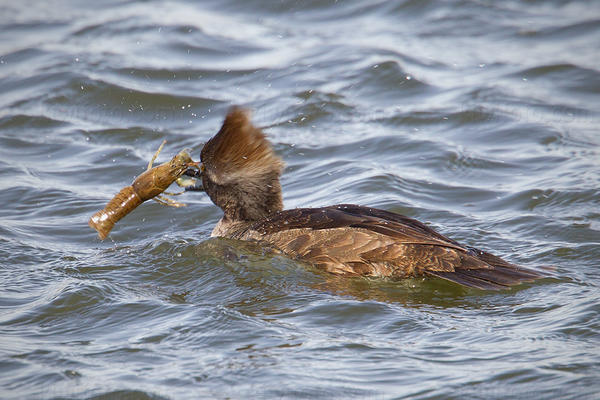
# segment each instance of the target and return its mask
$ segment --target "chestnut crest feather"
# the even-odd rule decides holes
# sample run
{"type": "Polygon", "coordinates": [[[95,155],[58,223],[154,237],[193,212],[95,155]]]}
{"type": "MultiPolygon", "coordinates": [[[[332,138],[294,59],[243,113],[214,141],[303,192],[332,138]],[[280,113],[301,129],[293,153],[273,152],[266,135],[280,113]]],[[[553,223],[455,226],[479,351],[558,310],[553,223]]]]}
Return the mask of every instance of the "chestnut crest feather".
{"type": "Polygon", "coordinates": [[[224,211],[224,219],[235,221],[253,221],[263,218],[272,213],[283,209],[283,204],[279,179],[285,164],[273,151],[271,145],[261,130],[251,123],[249,111],[234,106],[228,113],[219,132],[205,144],[201,152],[201,160],[204,166],[203,179],[203,186],[212,201],[224,211]]]}

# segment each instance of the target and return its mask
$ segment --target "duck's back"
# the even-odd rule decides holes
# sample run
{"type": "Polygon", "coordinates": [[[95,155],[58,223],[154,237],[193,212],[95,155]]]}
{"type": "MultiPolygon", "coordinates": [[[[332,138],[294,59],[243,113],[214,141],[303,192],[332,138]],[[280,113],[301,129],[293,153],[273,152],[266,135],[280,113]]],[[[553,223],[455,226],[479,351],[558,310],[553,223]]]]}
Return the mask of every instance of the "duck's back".
{"type": "Polygon", "coordinates": [[[530,281],[540,277],[538,273],[509,263],[491,254],[469,247],[464,246],[438,233],[416,220],[387,211],[354,205],[344,204],[320,208],[303,208],[281,211],[264,220],[254,223],[247,229],[234,235],[238,239],[263,241],[277,248],[288,255],[312,263],[318,268],[336,274],[399,278],[424,275],[432,275],[468,286],[486,289],[499,289],[525,281],[530,281]]]}

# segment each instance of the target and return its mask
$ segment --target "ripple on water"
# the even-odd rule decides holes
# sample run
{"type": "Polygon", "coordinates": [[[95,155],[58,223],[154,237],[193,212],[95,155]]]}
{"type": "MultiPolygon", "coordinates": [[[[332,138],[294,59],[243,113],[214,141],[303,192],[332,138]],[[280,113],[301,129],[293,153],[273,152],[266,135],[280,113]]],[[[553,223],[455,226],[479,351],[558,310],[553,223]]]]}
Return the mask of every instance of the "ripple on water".
{"type": "Polygon", "coordinates": [[[594,94],[600,92],[600,72],[592,69],[581,67],[571,64],[556,64],[550,65],[538,66],[524,70],[514,74],[513,77],[524,78],[534,82],[538,80],[545,84],[558,87],[562,90],[580,95],[587,92],[594,94]]]}
{"type": "Polygon", "coordinates": [[[46,100],[46,104],[56,112],[66,107],[70,110],[67,114],[60,112],[64,117],[75,122],[80,121],[94,123],[112,121],[113,126],[122,126],[124,122],[129,125],[166,126],[173,128],[187,123],[192,116],[192,110],[203,109],[213,104],[215,101],[189,96],[179,96],[163,93],[155,93],[124,87],[120,85],[92,79],[81,77],[72,80],[63,89],[46,100]],[[96,111],[90,114],[91,109],[96,111]]]}
{"type": "Polygon", "coordinates": [[[6,398],[308,398],[507,398],[595,398],[597,391],[598,273],[598,115],[597,20],[589,4],[570,2],[444,2],[228,1],[158,3],[130,2],[108,7],[102,2],[53,2],[51,6],[14,2],[1,6],[0,105],[0,284],[1,384],[6,398]],[[87,225],[88,218],[143,170],[163,139],[169,140],[158,162],[188,146],[197,157],[202,143],[218,130],[226,109],[234,102],[249,107],[288,166],[282,179],[287,207],[350,203],[376,206],[417,218],[452,238],[549,274],[544,279],[495,293],[461,287],[443,280],[415,278],[402,281],[336,277],[253,244],[208,238],[221,213],[202,192],[179,196],[189,207],[171,210],[149,201],[124,218],[102,243],[87,225]]]}

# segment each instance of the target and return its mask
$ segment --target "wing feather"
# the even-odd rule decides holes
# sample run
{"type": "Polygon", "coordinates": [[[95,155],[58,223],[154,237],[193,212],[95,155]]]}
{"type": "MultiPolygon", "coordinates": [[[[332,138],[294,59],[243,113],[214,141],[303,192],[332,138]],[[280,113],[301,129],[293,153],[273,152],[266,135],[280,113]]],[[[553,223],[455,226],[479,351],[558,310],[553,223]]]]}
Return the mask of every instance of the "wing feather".
{"type": "Polygon", "coordinates": [[[484,289],[498,289],[540,277],[539,273],[513,265],[494,255],[477,249],[463,246],[415,220],[401,215],[377,209],[352,205],[337,205],[316,209],[302,208],[279,212],[267,219],[254,224],[247,230],[239,234],[237,238],[258,240],[269,243],[287,254],[312,263],[318,268],[335,274],[377,276],[400,278],[423,275],[432,275],[464,285],[484,289]]]}

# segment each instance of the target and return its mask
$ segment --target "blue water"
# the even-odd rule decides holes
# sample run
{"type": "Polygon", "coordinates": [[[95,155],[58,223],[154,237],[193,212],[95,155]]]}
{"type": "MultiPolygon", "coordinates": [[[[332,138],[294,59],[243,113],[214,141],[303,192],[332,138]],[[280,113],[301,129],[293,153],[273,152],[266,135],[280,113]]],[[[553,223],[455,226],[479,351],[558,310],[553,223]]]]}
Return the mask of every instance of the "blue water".
{"type": "Polygon", "coordinates": [[[599,391],[600,251],[600,5],[596,2],[570,1],[242,1],[59,1],[0,3],[0,228],[0,397],[4,399],[169,399],[228,398],[595,399],[599,391]],[[177,210],[148,201],[118,223],[103,243],[87,225],[87,219],[143,170],[163,139],[168,140],[159,163],[188,146],[197,160],[202,144],[217,132],[227,109],[234,103],[249,107],[287,166],[282,181],[286,208],[349,202],[377,207],[414,217],[458,241],[493,252],[513,262],[549,273],[547,278],[502,292],[475,291],[436,279],[396,281],[331,276],[248,243],[208,238],[221,213],[203,193],[186,193],[176,199],[189,205],[177,210]]]}

